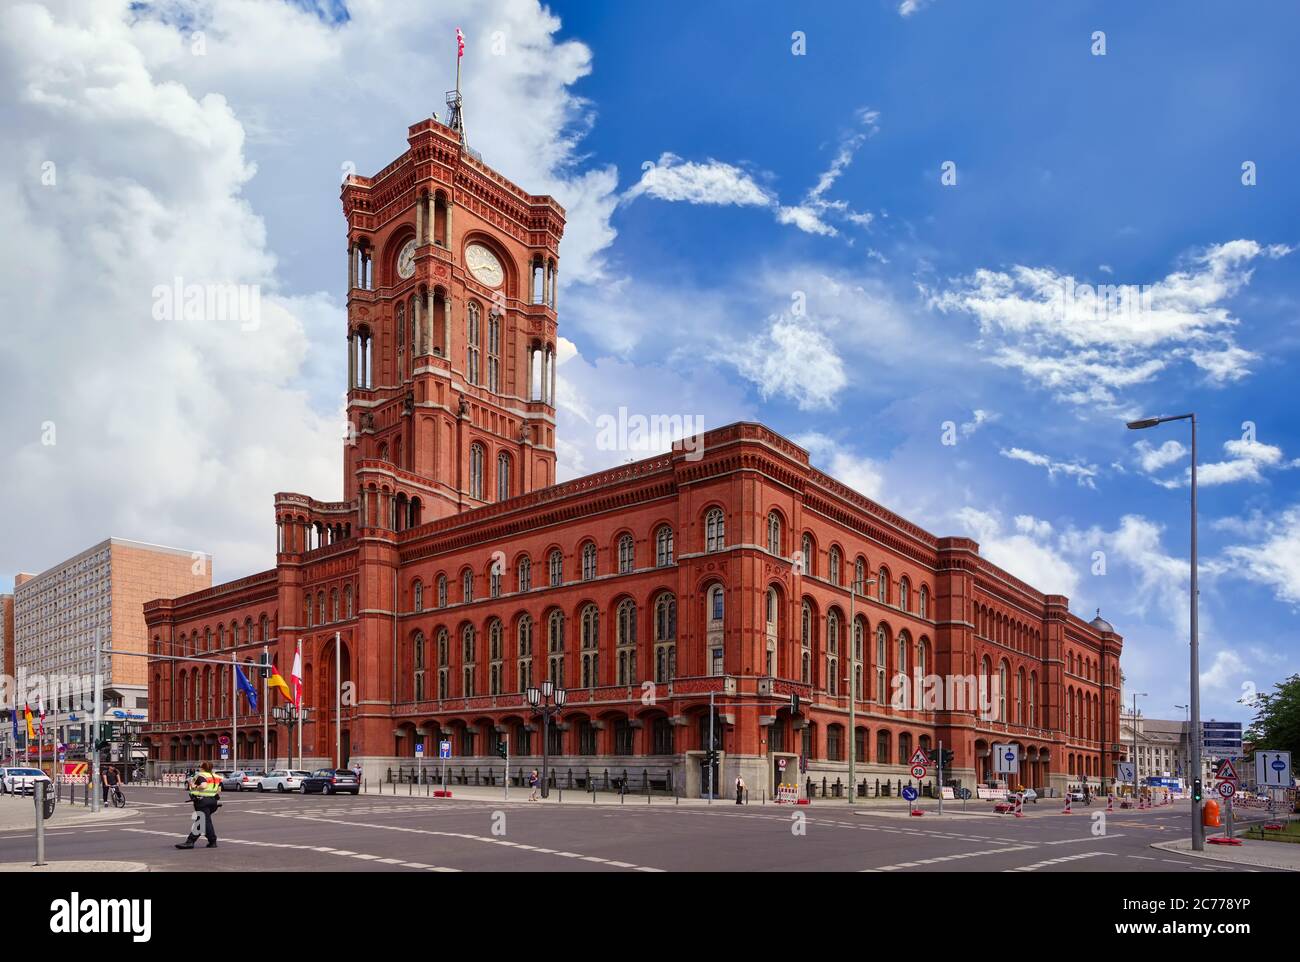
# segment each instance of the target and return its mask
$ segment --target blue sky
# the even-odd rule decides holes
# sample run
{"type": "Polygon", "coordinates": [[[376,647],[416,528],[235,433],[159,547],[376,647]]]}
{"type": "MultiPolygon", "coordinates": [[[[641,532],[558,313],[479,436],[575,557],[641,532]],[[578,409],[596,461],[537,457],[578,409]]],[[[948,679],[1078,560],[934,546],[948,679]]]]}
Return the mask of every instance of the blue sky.
{"type": "Polygon", "coordinates": [[[561,463],[569,477],[640,455],[599,449],[596,419],[615,411],[700,415],[707,426],[756,418],[808,446],[816,464],[937,533],[973,535],[996,562],[1090,614],[1098,606],[1126,638],[1124,664],[1150,715],[1176,717],[1186,692],[1187,508],[1185,426],[1126,432],[1127,416],[1196,410],[1201,418],[1202,657],[1205,716],[1247,718],[1238,698],[1300,669],[1300,439],[1290,395],[1297,364],[1297,139],[1288,66],[1300,13],[1288,4],[1181,3],[1174,19],[1160,5],[872,0],[799,9],[777,3],[460,3],[290,4],[184,0],[147,4],[53,2],[10,9],[0,53],[0,118],[16,135],[2,153],[20,175],[0,203],[7,236],[25,238],[0,270],[30,280],[15,313],[50,319],[2,348],[19,416],[3,459],[33,510],[0,554],[0,589],[14,570],[38,570],[110,534],[214,551],[220,580],[273,564],[270,495],[283,489],[338,496],[344,236],[337,189],[344,164],[372,174],[403,150],[405,127],[437,108],[452,78],[455,25],[465,31],[468,138],[488,162],[529,190],[553,193],[571,215],[561,262],[561,463]],[[256,334],[149,324],[137,315],[153,284],[205,272],[263,285],[266,322],[256,334]],[[1138,316],[1053,310],[1048,298],[1072,285],[1150,285],[1151,301],[1138,316]],[[63,319],[81,316],[92,368],[74,375],[59,362],[63,319]],[[29,183],[47,157],[64,172],[56,193],[29,183]],[[83,282],[65,291],[53,264],[82,260],[83,282]],[[56,448],[32,440],[46,419],[61,425],[56,448]],[[1255,186],[1242,184],[1242,163],[1254,163],[1255,186]]]}

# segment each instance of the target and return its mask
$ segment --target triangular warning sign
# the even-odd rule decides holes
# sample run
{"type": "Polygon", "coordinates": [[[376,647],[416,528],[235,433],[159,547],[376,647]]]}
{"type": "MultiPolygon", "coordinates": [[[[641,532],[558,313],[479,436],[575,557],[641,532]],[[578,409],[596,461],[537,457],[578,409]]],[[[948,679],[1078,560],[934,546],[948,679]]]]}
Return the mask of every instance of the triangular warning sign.
{"type": "Polygon", "coordinates": [[[909,765],[914,766],[921,766],[926,767],[931,763],[923,749],[917,748],[911,758],[909,765]]]}
{"type": "Polygon", "coordinates": [[[1232,759],[1223,759],[1220,764],[1215,777],[1220,780],[1224,780],[1239,781],[1239,777],[1231,760],[1232,759]]]}

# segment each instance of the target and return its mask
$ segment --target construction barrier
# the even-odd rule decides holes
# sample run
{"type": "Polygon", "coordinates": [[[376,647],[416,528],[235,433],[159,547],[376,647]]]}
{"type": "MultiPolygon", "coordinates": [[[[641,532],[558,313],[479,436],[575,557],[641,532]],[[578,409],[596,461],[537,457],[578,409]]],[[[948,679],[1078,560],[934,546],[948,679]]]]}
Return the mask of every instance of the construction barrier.
{"type": "Polygon", "coordinates": [[[1062,811],[1062,814],[1072,814],[1072,800],[1070,794],[1067,792],[1065,796],[1065,805],[1062,811]]]}
{"type": "Polygon", "coordinates": [[[783,784],[777,784],[776,791],[775,802],[779,804],[797,804],[799,800],[797,784],[783,784]]]}

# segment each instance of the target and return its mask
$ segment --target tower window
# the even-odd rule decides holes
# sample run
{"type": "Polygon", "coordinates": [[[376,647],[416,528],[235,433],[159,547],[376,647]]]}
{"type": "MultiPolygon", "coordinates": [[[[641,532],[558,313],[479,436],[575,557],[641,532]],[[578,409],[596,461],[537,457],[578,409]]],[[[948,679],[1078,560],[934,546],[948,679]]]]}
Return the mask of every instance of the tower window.
{"type": "Polygon", "coordinates": [[[510,496],[510,456],[503,452],[498,455],[497,468],[497,490],[496,497],[498,501],[507,500],[510,496]]]}
{"type": "Polygon", "coordinates": [[[490,391],[496,392],[500,390],[500,315],[494,312],[489,314],[488,323],[488,351],[487,386],[490,391]]]}
{"type": "Polygon", "coordinates": [[[470,476],[469,493],[470,497],[476,500],[483,500],[484,486],[484,449],[481,444],[473,443],[470,449],[470,476]]]}
{"type": "Polygon", "coordinates": [[[481,345],[481,309],[477,303],[472,302],[468,305],[467,318],[467,363],[466,378],[470,384],[480,384],[481,345]]]}

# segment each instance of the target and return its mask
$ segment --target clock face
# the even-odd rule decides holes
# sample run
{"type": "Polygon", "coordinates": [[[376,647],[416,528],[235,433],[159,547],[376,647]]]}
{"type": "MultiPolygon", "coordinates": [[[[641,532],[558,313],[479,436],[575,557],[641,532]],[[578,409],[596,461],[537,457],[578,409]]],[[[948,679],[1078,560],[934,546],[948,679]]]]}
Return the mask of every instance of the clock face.
{"type": "Polygon", "coordinates": [[[415,257],[416,241],[412,238],[404,246],[399,253],[397,261],[397,271],[400,278],[405,279],[410,278],[415,270],[415,257]]]}
{"type": "Polygon", "coordinates": [[[465,251],[465,264],[477,280],[489,287],[495,288],[500,286],[504,280],[504,271],[501,264],[495,255],[486,247],[476,244],[470,244],[465,251]]]}

